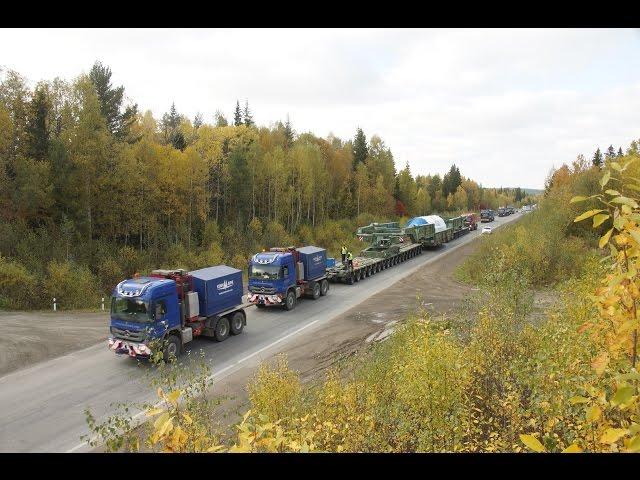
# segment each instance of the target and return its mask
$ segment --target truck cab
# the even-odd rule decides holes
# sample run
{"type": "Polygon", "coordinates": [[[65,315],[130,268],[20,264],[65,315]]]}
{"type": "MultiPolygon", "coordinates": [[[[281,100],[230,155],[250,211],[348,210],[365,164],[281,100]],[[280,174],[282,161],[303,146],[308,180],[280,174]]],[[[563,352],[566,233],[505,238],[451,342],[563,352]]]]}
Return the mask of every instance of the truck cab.
{"type": "Polygon", "coordinates": [[[491,209],[481,210],[481,223],[492,222],[494,221],[494,213],[491,209]]]}
{"type": "Polygon", "coordinates": [[[267,306],[281,306],[288,310],[294,309],[298,298],[306,294],[315,299],[328,293],[329,285],[326,275],[326,250],[316,247],[303,247],[299,248],[290,247],[286,248],[273,248],[268,251],[257,253],[250,260],[248,270],[248,301],[260,308],[267,306]]]}
{"type": "Polygon", "coordinates": [[[164,338],[166,332],[180,327],[181,319],[176,282],[172,280],[149,277],[140,277],[120,282],[115,288],[112,295],[110,322],[110,332],[112,336],[109,340],[109,346],[117,353],[126,353],[132,356],[148,357],[151,353],[149,342],[164,338]]]}

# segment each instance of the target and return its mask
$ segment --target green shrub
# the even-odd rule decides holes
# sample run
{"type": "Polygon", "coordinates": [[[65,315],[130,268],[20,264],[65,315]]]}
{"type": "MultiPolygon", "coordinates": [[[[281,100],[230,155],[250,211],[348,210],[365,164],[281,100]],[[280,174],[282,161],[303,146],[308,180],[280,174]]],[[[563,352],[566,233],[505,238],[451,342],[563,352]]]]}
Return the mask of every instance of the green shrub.
{"type": "Polygon", "coordinates": [[[71,262],[67,262],[51,261],[47,267],[47,275],[44,282],[44,287],[48,299],[56,298],[59,309],[88,308],[97,307],[99,303],[100,294],[97,280],[88,268],[71,262]]]}
{"type": "Polygon", "coordinates": [[[36,276],[32,274],[20,263],[10,261],[0,255],[0,307],[4,308],[19,309],[23,309],[34,308],[42,305],[43,299],[40,295],[36,276]]]}
{"type": "Polygon", "coordinates": [[[122,268],[118,262],[113,258],[107,257],[98,263],[97,270],[97,275],[100,281],[100,290],[101,294],[110,295],[113,289],[118,283],[124,279],[124,273],[122,268]]]}
{"type": "Polygon", "coordinates": [[[287,247],[293,245],[295,241],[286,231],[282,224],[276,221],[269,221],[264,228],[264,234],[262,242],[264,244],[264,248],[268,249],[274,247],[287,247]]]}

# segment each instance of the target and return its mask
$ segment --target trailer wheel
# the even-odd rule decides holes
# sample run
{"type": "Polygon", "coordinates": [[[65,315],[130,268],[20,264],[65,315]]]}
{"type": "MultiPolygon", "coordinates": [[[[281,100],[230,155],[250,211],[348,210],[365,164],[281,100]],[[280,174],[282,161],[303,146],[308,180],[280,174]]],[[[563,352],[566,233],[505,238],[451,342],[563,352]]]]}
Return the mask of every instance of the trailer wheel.
{"type": "Polygon", "coordinates": [[[237,335],[241,333],[243,329],[244,325],[244,321],[245,321],[243,313],[239,312],[235,312],[231,317],[231,322],[230,320],[231,328],[231,335],[237,335]]]}
{"type": "Polygon", "coordinates": [[[354,276],[355,275],[351,274],[346,278],[346,283],[349,285],[353,285],[354,281],[354,276]]]}
{"type": "Polygon", "coordinates": [[[320,287],[320,292],[322,296],[326,296],[329,290],[329,282],[325,279],[324,278],[321,282],[320,287]]]}
{"type": "Polygon", "coordinates": [[[163,350],[163,358],[166,363],[170,362],[172,359],[176,359],[180,355],[181,345],[181,341],[177,336],[172,334],[167,337],[163,350]]]}
{"type": "Polygon", "coordinates": [[[218,320],[216,325],[214,333],[214,337],[216,341],[221,342],[225,340],[229,335],[230,331],[229,320],[227,317],[223,317],[218,320]]]}
{"type": "Polygon", "coordinates": [[[296,305],[296,295],[294,291],[295,290],[289,290],[287,293],[284,306],[285,310],[289,311],[294,309],[296,305]]]}
{"type": "Polygon", "coordinates": [[[312,297],[314,300],[318,299],[321,295],[321,288],[319,283],[315,282],[313,283],[312,292],[312,297]]]}

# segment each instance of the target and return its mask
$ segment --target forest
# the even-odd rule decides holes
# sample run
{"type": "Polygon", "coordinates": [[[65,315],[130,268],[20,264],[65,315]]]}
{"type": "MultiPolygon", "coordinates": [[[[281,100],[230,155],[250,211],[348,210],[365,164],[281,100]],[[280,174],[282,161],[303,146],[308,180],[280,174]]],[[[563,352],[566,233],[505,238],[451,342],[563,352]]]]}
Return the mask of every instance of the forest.
{"type": "Polygon", "coordinates": [[[463,175],[455,164],[443,175],[413,175],[408,164],[398,170],[392,152],[379,135],[368,136],[358,127],[353,139],[321,138],[309,132],[296,132],[288,118],[265,127],[256,125],[247,100],[242,107],[238,100],[229,119],[219,110],[208,124],[200,113],[192,120],[179,113],[174,103],[159,120],[127,99],[124,87],[112,85],[110,68],[98,62],[75,79],[32,82],[11,69],[0,70],[0,309],[50,308],[52,297],[56,297],[61,308],[93,308],[123,277],[154,268],[193,268],[224,263],[244,269],[248,256],[260,249],[276,245],[315,242],[335,253],[341,241],[357,247],[353,234],[358,224],[433,213],[450,214],[533,201],[522,188],[485,188],[463,175]]]}

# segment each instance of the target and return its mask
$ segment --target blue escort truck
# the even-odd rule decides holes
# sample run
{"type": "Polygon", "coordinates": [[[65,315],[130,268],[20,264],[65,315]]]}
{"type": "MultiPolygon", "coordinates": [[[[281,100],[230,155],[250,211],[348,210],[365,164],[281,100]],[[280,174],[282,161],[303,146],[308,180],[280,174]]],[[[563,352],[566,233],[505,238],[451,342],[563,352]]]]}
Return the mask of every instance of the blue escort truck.
{"type": "Polygon", "coordinates": [[[230,335],[240,334],[246,324],[245,308],[251,304],[242,302],[243,290],[242,271],[222,264],[190,272],[183,270],[154,270],[151,275],[122,281],[113,290],[111,307],[109,348],[117,353],[137,357],[147,358],[152,354],[153,343],[161,344],[165,361],[180,354],[184,345],[201,335],[223,341],[230,335]]]}
{"type": "Polygon", "coordinates": [[[272,248],[268,251],[255,254],[251,259],[248,272],[248,301],[260,307],[269,306],[281,306],[288,310],[295,308],[298,298],[304,295],[316,299],[327,294],[329,289],[329,283],[326,270],[327,266],[326,250],[315,246],[304,247],[272,248]]]}

